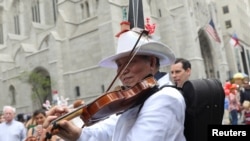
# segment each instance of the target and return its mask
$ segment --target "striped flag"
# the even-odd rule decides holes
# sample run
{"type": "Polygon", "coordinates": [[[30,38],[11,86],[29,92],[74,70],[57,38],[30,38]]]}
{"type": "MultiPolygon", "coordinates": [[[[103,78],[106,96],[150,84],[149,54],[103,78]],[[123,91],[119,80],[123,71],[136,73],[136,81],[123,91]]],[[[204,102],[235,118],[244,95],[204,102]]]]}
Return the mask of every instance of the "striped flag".
{"type": "Polygon", "coordinates": [[[234,33],[231,38],[230,40],[230,44],[235,47],[238,47],[240,45],[238,37],[236,34],[237,33],[234,33]]]}
{"type": "Polygon", "coordinates": [[[208,25],[207,23],[207,26],[205,28],[206,31],[215,41],[220,43],[221,41],[215,28],[215,26],[213,20],[211,19],[209,23],[208,25]]]}

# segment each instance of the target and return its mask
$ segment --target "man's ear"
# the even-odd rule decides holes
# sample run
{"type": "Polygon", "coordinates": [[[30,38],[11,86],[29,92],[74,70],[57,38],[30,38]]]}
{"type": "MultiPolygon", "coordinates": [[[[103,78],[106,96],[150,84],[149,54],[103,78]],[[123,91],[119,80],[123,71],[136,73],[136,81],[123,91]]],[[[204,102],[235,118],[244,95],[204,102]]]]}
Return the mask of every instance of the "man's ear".
{"type": "Polygon", "coordinates": [[[187,70],[189,74],[190,77],[191,74],[191,68],[188,68],[187,70]]]}

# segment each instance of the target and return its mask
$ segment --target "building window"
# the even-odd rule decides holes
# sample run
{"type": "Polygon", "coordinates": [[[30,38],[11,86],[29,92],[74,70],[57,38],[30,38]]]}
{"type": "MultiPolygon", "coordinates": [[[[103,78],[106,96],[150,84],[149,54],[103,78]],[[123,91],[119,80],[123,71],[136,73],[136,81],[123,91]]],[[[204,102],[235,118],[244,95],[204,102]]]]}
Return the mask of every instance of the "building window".
{"type": "Polygon", "coordinates": [[[101,90],[103,94],[105,91],[105,86],[103,85],[101,85],[101,90]]]}
{"type": "Polygon", "coordinates": [[[229,13],[229,9],[228,6],[225,6],[221,9],[223,9],[223,14],[225,14],[229,13]]]}
{"type": "Polygon", "coordinates": [[[85,1],[85,2],[81,4],[82,18],[83,19],[90,17],[90,14],[89,5],[87,1],[85,1]]]}
{"type": "Polygon", "coordinates": [[[162,17],[162,14],[161,9],[158,9],[158,13],[159,17],[162,17]]]}
{"type": "Polygon", "coordinates": [[[78,86],[75,87],[76,96],[79,97],[80,95],[80,87],[78,86]]]}
{"type": "Polygon", "coordinates": [[[40,23],[40,13],[39,4],[39,0],[37,0],[33,3],[32,8],[32,21],[35,22],[40,23]]]}
{"type": "Polygon", "coordinates": [[[4,44],[3,30],[3,24],[0,24],[0,44],[4,44]]]}
{"type": "Polygon", "coordinates": [[[90,16],[89,3],[87,2],[85,2],[86,10],[87,10],[86,13],[87,17],[91,17],[90,16]]]}
{"type": "Polygon", "coordinates": [[[15,34],[21,35],[20,34],[20,26],[19,19],[19,15],[15,15],[14,18],[14,24],[15,34]]]}
{"type": "Polygon", "coordinates": [[[20,35],[20,21],[19,17],[20,19],[19,15],[20,11],[19,8],[20,4],[19,0],[17,0],[16,2],[15,0],[14,7],[15,7],[14,14],[14,33],[18,35],[20,35]]]}
{"type": "Polygon", "coordinates": [[[230,81],[232,78],[232,73],[229,69],[229,71],[227,71],[228,76],[228,80],[226,81],[230,81]]]}
{"type": "Polygon", "coordinates": [[[83,20],[85,18],[84,13],[84,8],[85,10],[84,5],[85,4],[81,4],[81,6],[82,18],[83,20]]]}
{"type": "Polygon", "coordinates": [[[9,87],[9,91],[11,99],[11,105],[15,105],[16,103],[16,93],[15,89],[13,85],[12,85],[9,87]]]}
{"type": "Polygon", "coordinates": [[[54,21],[56,24],[56,21],[58,13],[58,7],[57,6],[58,0],[53,0],[53,11],[54,21]]]}
{"type": "Polygon", "coordinates": [[[225,21],[225,25],[227,29],[232,27],[231,20],[227,20],[229,21],[225,21]]]}
{"type": "Polygon", "coordinates": [[[241,65],[241,60],[239,50],[236,48],[234,48],[236,61],[237,67],[238,72],[242,72],[241,65]]]}

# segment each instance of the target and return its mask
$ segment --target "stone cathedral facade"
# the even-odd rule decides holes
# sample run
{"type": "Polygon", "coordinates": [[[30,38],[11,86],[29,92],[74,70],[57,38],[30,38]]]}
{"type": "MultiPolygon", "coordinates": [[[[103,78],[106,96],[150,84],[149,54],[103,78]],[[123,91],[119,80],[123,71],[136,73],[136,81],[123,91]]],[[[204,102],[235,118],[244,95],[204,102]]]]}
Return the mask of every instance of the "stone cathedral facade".
{"type": "MultiPolygon", "coordinates": [[[[101,59],[115,53],[117,39],[115,36],[120,30],[120,23],[123,19],[123,11],[128,9],[129,0],[0,0],[0,6],[0,86],[1,92],[0,107],[7,105],[11,105],[17,108],[17,113],[29,113],[39,107],[37,100],[31,97],[33,90],[30,84],[21,80],[19,76],[25,72],[36,72],[41,74],[47,78],[52,82],[48,90],[48,98],[53,98],[53,92],[68,98],[70,103],[77,99],[83,99],[86,101],[90,101],[105,92],[105,91],[115,76],[116,71],[98,67],[98,63],[101,59]]],[[[223,42],[220,44],[213,40],[205,31],[205,27],[211,18],[214,20],[216,28],[218,21],[216,15],[215,4],[206,0],[143,0],[144,18],[150,18],[152,23],[156,24],[155,36],[171,47],[178,57],[183,57],[191,61],[192,65],[192,74],[191,79],[202,78],[215,78],[219,79],[223,82],[229,78],[228,72],[230,71],[223,46],[223,42]]],[[[161,68],[166,72],[170,68],[161,68]]],[[[115,85],[120,84],[117,81],[115,85]]],[[[218,32],[220,36],[219,28],[218,32]]]]}

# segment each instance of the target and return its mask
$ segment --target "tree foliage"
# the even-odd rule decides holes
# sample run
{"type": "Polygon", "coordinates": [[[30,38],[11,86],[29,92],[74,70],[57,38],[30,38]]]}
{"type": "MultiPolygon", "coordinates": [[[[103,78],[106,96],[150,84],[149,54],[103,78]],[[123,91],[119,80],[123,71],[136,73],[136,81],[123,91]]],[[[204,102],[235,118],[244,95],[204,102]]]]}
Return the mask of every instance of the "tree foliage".
{"type": "Polygon", "coordinates": [[[45,100],[50,97],[51,89],[51,82],[50,78],[42,73],[38,72],[24,72],[21,76],[20,78],[24,81],[28,83],[32,86],[32,93],[31,98],[34,100],[39,100],[40,104],[42,105],[45,100]]]}

